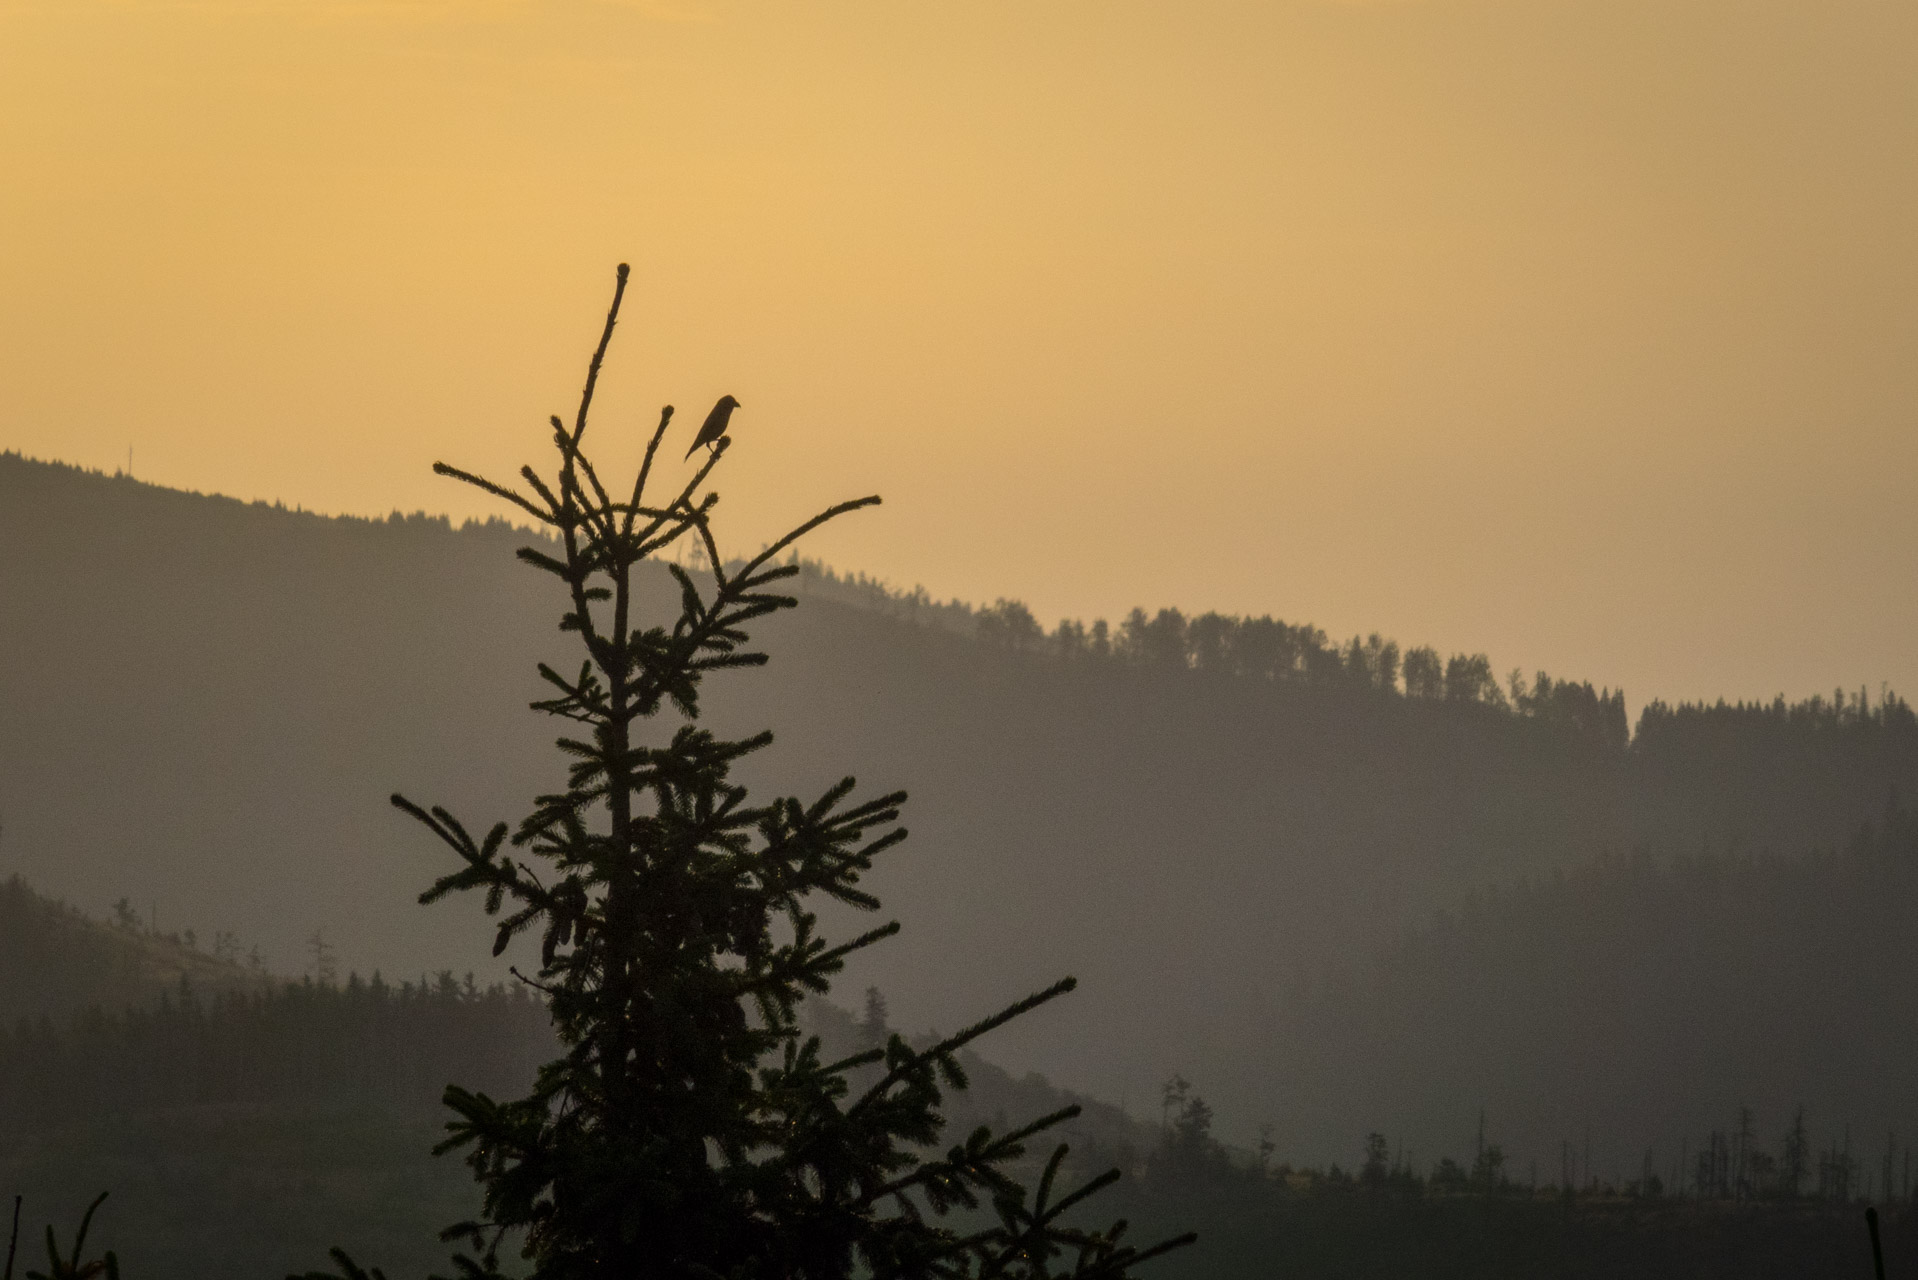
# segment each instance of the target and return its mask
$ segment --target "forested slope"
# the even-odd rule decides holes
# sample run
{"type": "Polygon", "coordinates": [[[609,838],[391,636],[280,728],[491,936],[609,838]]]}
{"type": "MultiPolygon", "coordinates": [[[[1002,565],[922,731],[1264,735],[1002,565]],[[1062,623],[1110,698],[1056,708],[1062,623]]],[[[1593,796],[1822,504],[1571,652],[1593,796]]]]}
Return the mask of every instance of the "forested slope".
{"type": "MultiPolygon", "coordinates": [[[[0,891],[8,989],[37,988],[37,1015],[0,1029],[0,1180],[28,1195],[31,1216],[66,1222],[103,1188],[114,1193],[102,1226],[131,1273],[158,1280],[213,1275],[282,1275],[321,1263],[329,1245],[343,1242],[404,1274],[443,1269],[437,1231],[475,1211],[479,1195],[458,1155],[431,1156],[451,1114],[440,1100],[448,1083],[505,1100],[529,1093],[538,1067],[559,1053],[546,1008],[523,983],[484,984],[446,972],[412,981],[348,975],[344,982],[285,981],[232,967],[135,926],[106,926],[35,895],[16,879],[0,891]],[[178,970],[171,986],[154,986],[147,952],[178,970]],[[64,974],[94,974],[105,956],[113,983],[66,983],[64,974]]],[[[971,1088],[947,1096],[945,1141],[958,1141],[980,1123],[1006,1128],[1077,1101],[1036,1075],[1017,1078],[969,1052],[962,1057],[971,1088]]],[[[1136,1167],[1158,1135],[1106,1104],[1084,1099],[1085,1112],[1058,1136],[1136,1167]]],[[[890,1030],[876,992],[860,1021],[825,1000],[809,1000],[804,1021],[831,1061],[884,1041],[890,1030]]]]}
{"type": "Polygon", "coordinates": [[[267,981],[263,971],[243,964],[229,938],[207,939],[221,954],[210,954],[196,946],[197,939],[157,933],[136,917],[126,902],[119,903],[123,920],[111,925],[38,894],[16,873],[0,884],[0,1029],[48,1018],[64,1019],[75,1011],[90,1008],[114,1011],[146,1006],[185,987],[207,994],[255,991],[267,981]]]}
{"type": "MultiPolygon", "coordinates": [[[[903,1026],[955,1026],[1066,971],[1082,978],[1081,993],[1007,1029],[995,1052],[1079,1088],[1147,1105],[1164,1074],[1214,1063],[1222,1122],[1240,1135],[1267,1105],[1249,1082],[1267,1060],[1247,1040],[1303,975],[1383,941],[1474,889],[1645,847],[1663,856],[1712,846],[1795,850],[1842,839],[1880,809],[1894,784],[1918,794],[1918,728],[1901,702],[1649,710],[1628,742],[1620,697],[1579,683],[1497,681],[1483,658],[1328,639],[1305,624],[1140,613],[1114,627],[1040,628],[1015,604],[971,612],[808,575],[803,607],[762,628],[774,664],[714,682],[709,713],[724,728],[777,731],[746,777],[798,791],[855,771],[869,788],[908,787],[911,839],[871,884],[907,931],[848,981],[883,985],[903,1026]]],[[[532,664],[569,655],[545,584],[511,557],[527,536],[500,523],[455,530],[435,519],[337,520],[176,491],[0,456],[0,787],[8,868],[95,910],[125,895],[205,932],[236,930],[283,973],[304,968],[304,940],[323,928],[346,966],[402,973],[473,968],[491,937],[470,904],[413,905],[446,861],[384,802],[391,790],[451,805],[476,825],[521,816],[529,796],[555,778],[554,727],[524,710],[540,692],[532,664]]]]}
{"type": "Polygon", "coordinates": [[[1918,985],[1911,980],[1918,947],[1918,818],[1896,806],[1842,847],[1809,854],[1689,857],[1664,866],[1646,857],[1621,857],[1474,898],[1291,1002],[1226,1060],[1248,1073],[1236,1085],[1262,1092],[1287,1150],[1331,1156],[1353,1149],[1353,1134],[1375,1129],[1425,1156],[1467,1145],[1482,1111],[1489,1141],[1501,1143],[1521,1181],[1534,1159],[1545,1180],[1557,1181],[1567,1152],[1576,1166],[1592,1150],[1591,1177],[1621,1185],[1652,1172],[1669,1186],[1691,1187],[1711,1138],[1773,1154],[1802,1106],[1814,1153],[1837,1147],[1858,1160],[1855,1185],[1876,1176],[1892,1142],[1891,1170],[1904,1172],[1918,1127],[1918,985]],[[1741,1109],[1751,1110],[1749,1139],[1733,1140],[1741,1109]]]}
{"type": "MultiPolygon", "coordinates": [[[[275,983],[202,995],[189,983],[132,1010],[45,1017],[0,1034],[0,1176],[26,1192],[28,1221],[66,1221],[104,1187],[112,1191],[94,1238],[117,1250],[127,1271],[157,1280],[218,1275],[276,1275],[314,1265],[335,1242],[408,1275],[441,1269],[437,1228],[473,1212],[477,1193],[456,1156],[429,1156],[446,1114],[437,1097],[448,1080],[500,1096],[517,1095],[553,1046],[544,1011],[523,987],[484,987],[444,973],[424,982],[275,983]]],[[[1168,1280],[1270,1275],[1675,1277],[1852,1274],[1867,1263],[1857,1197],[1887,1199],[1887,1243],[1894,1260],[1912,1257],[1914,1222],[1895,1144],[1878,1176],[1875,1143],[1840,1149],[1826,1125],[1795,1186],[1763,1125],[1719,1134],[1695,1185],[1632,1165],[1625,1179],[1569,1163],[1577,1195],[1530,1185],[1525,1168],[1465,1144],[1414,1152],[1380,1139],[1344,1154],[1345,1172],[1222,1153],[1206,1139],[1204,1104],[1187,1097],[1164,1129],[1093,1101],[1063,1131],[1087,1172],[1117,1165],[1128,1175],[1098,1206],[1155,1236],[1198,1227],[1201,1243],[1154,1269],[1168,1280]],[[1827,1178],[1826,1161],[1851,1156],[1843,1184],[1827,1178]]],[[[1409,971],[1453,1008],[1487,967],[1516,975],[1542,933],[1602,949],[1620,941],[1620,918],[1650,900],[1668,917],[1796,895],[1828,903],[1796,917],[1812,936],[1772,967],[1788,968],[1831,938],[1833,915],[1881,898],[1883,915],[1902,914],[1910,891],[1886,893],[1918,856],[1911,820],[1895,814],[1895,826],[1861,841],[1842,858],[1684,867],[1681,887],[1632,885],[1660,877],[1647,867],[1616,868],[1562,882],[1517,930],[1498,927],[1521,903],[1503,899],[1409,941],[1387,966],[1375,996],[1409,971]]],[[[1016,1078],[968,1053],[969,1090],[948,1096],[946,1138],[1052,1111],[1073,1099],[1038,1077],[1016,1078]]],[[[881,1041],[889,1029],[882,1002],[869,993],[865,1018],[813,1000],[804,1019],[833,1059],[881,1041]]],[[[1656,949],[1669,928],[1640,926],[1633,941],[1656,949]]],[[[25,957],[41,973],[65,952],[25,957]]],[[[1900,985],[1892,972],[1864,1001],[1900,985]]],[[[1907,1013],[1896,997],[1883,1003],[1895,1018],[1907,1013]]]]}

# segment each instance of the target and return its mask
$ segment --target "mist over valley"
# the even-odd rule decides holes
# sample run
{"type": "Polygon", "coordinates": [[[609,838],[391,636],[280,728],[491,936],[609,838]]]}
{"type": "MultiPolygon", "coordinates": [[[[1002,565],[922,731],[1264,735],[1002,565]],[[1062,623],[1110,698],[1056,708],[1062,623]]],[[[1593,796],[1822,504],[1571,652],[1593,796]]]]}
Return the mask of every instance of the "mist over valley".
{"type": "MultiPolygon", "coordinates": [[[[1311,627],[1145,612],[1103,628],[1042,629],[1019,605],[947,606],[809,565],[798,581],[801,607],[760,627],[771,665],[710,680],[705,719],[728,733],[774,729],[775,743],[743,764],[750,785],[806,792],[853,771],[867,787],[905,787],[910,840],[869,881],[904,935],[849,971],[849,989],[880,988],[899,1027],[953,1029],[1063,973],[1081,979],[1077,995],[999,1032],[992,1057],[1156,1122],[1162,1081],[1183,1074],[1216,1110],[1219,1135],[1247,1150],[1264,1122],[1287,1160],[1349,1162],[1370,1130],[1427,1154],[1463,1148],[1481,1112],[1512,1161],[1547,1161],[1590,1132],[1607,1170],[1679,1159],[1678,1144],[1749,1104],[1774,1128],[1798,1105],[1833,1128],[1912,1129],[1905,955],[1918,914],[1905,796],[1918,795],[1918,726],[1902,701],[1870,689],[1762,706],[1645,706],[1628,732],[1622,694],[1534,674],[1514,686],[1482,661],[1325,637],[1311,627]]],[[[341,972],[408,982],[449,969],[498,982],[521,949],[481,965],[482,930],[463,912],[413,902],[444,862],[385,802],[393,790],[485,821],[554,781],[549,726],[527,712],[542,659],[563,665],[550,588],[511,557],[532,535],[507,525],[333,518],[179,492],[10,455],[0,458],[0,648],[0,868],[103,919],[123,900],[162,934],[228,935],[274,975],[312,974],[317,936],[341,972]]],[[[646,607],[670,610],[673,588],[660,571],[646,607]]],[[[842,909],[826,918],[837,935],[867,923],[842,909]]]]}

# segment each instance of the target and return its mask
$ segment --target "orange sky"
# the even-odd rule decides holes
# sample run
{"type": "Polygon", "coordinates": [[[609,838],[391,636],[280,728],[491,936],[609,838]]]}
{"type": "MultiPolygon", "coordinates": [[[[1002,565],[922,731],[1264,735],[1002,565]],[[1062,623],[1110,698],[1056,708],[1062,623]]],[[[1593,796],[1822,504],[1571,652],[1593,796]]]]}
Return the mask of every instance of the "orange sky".
{"type": "Polygon", "coordinates": [[[1664,696],[1797,694],[1883,680],[1918,695],[1918,509],[1908,498],[1918,461],[1918,9],[1906,0],[1158,0],[0,0],[0,447],[112,469],[127,456],[148,480],[339,511],[483,509],[426,470],[436,457],[503,472],[535,453],[544,414],[568,409],[618,260],[635,264],[634,308],[608,373],[601,437],[630,450],[662,400],[695,418],[723,391],[743,400],[726,497],[742,547],[834,498],[878,490],[888,504],[813,543],[815,554],[947,597],[1022,596],[1046,620],[1176,602],[1384,633],[1664,696]]]}

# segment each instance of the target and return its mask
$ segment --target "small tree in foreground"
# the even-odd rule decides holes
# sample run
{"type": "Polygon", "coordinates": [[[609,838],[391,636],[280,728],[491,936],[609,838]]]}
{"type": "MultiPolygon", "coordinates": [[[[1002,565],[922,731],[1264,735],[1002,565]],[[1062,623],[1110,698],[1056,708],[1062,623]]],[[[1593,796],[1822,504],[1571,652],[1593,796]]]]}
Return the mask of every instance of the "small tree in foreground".
{"type": "MultiPolygon", "coordinates": [[[[450,1085],[444,1099],[457,1116],[439,1150],[462,1149],[484,1191],[483,1216],[442,1233],[468,1250],[454,1260],[465,1277],[498,1275],[502,1240],[513,1237],[539,1280],[664,1277],[788,1280],[834,1277],[1116,1277],[1191,1237],[1139,1248],[1123,1243],[1124,1223],[1094,1231],[1066,1223],[1066,1212],[1119,1176],[1112,1170],[1068,1191],[1059,1184],[1066,1148],[1059,1145],[1029,1192],[1009,1172],[1032,1139],[1078,1113],[1070,1107],[1002,1134],[981,1128],[940,1152],[942,1090],[966,1087],[956,1052],[984,1033],[1073,988],[1068,978],[936,1044],[917,1050],[900,1038],[829,1063],[795,1016],[806,995],[825,992],[847,956],[897,932],[894,922],[834,945],[820,938],[809,902],[815,895],[870,911],[879,904],[858,885],[875,856],[902,840],[900,792],[855,800],[850,777],[816,799],[753,804],[730,771],[772,736],[725,741],[697,724],[706,676],[767,661],[747,647],[747,623],[798,602],[771,589],[797,570],[776,561],[805,532],[878,498],[835,505],[742,564],[722,556],[710,521],[718,496],[704,486],[730,444],[719,438],[688,482],[662,500],[648,490],[673,409],[663,409],[631,488],[611,489],[581,449],[594,391],[627,282],[624,265],[573,424],[551,419],[558,469],[548,478],[522,467],[523,491],[440,464],[434,468],[511,503],[554,532],[559,552],[527,547],[519,557],[559,579],[567,596],[560,624],[585,650],[577,669],[538,668],[553,694],[533,708],[578,726],[558,741],[570,764],[565,788],[542,798],[515,829],[501,823],[477,839],[446,810],[393,799],[457,852],[463,864],[421,896],[428,903],[457,890],[481,890],[498,954],[524,930],[540,934],[538,978],[564,1048],[523,1099],[503,1102],[450,1085]],[[636,570],[659,558],[678,583],[678,616],[666,622],[644,617],[636,570]],[[662,560],[685,539],[701,552],[709,574],[662,560]]],[[[336,1250],[347,1277],[367,1275],[336,1250]]]]}

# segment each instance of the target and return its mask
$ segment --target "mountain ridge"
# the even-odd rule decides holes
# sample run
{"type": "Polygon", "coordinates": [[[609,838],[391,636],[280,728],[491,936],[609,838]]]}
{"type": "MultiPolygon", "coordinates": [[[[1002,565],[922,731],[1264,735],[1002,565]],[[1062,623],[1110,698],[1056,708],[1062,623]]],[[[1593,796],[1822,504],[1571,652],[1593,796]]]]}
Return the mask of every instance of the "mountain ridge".
{"type": "MultiPolygon", "coordinates": [[[[1643,847],[1662,859],[1735,839],[1785,852],[1840,841],[1880,811],[1891,788],[1918,795],[1918,732],[1904,703],[1673,709],[1629,740],[1571,716],[1518,713],[1489,701],[1486,669],[1460,669],[1479,698],[1407,696],[1358,679],[1382,653],[1359,644],[1360,665],[1299,656],[1284,678],[1233,677],[1204,667],[1191,631],[1151,615],[1136,628],[1140,649],[1097,657],[1043,648],[1007,602],[974,613],[998,619],[983,641],[835,599],[819,574],[799,609],[764,622],[755,634],[773,664],[711,683],[705,713],[717,732],[778,734],[740,773],[753,788],[802,791],[855,772],[870,789],[908,788],[910,840],[869,882],[907,931],[847,976],[886,989],[903,1026],[958,1026],[1066,972],[1082,979],[1079,994],[1004,1030],[1000,1060],[1100,1097],[1149,1097],[1173,1070],[1198,1078],[1234,1138],[1262,1117],[1263,1097],[1241,1083],[1249,1070],[1243,1028],[1263,1024],[1304,976],[1379,945],[1473,890],[1643,847]]],[[[511,554],[529,535],[506,522],[336,518],[194,495],[0,456],[0,786],[10,867],[74,902],[159,901],[164,918],[241,934],[284,972],[322,928],[346,967],[402,973],[470,968],[490,938],[478,916],[412,902],[445,864],[385,804],[395,789],[481,824],[514,819],[554,775],[553,728],[524,710],[541,692],[535,662],[565,662],[555,599],[511,554]]],[[[663,573],[646,607],[672,607],[663,573]]]]}

